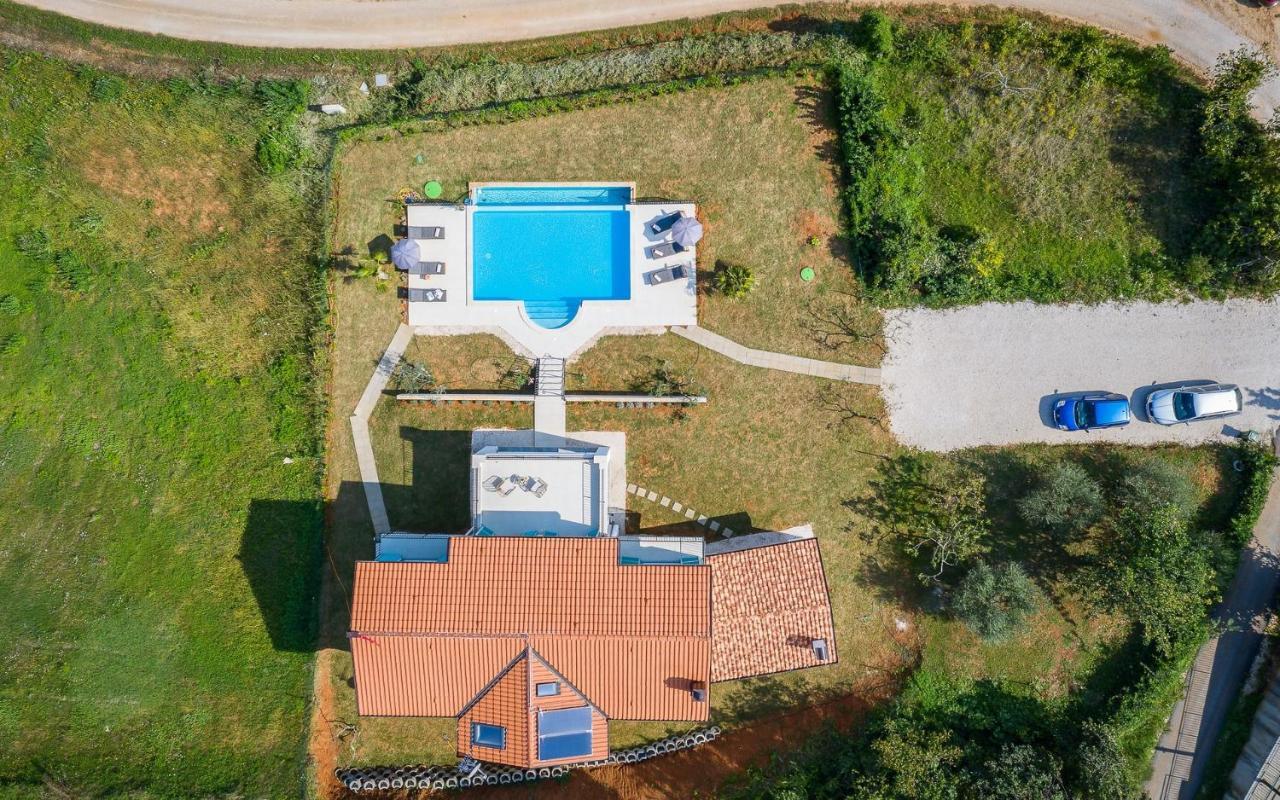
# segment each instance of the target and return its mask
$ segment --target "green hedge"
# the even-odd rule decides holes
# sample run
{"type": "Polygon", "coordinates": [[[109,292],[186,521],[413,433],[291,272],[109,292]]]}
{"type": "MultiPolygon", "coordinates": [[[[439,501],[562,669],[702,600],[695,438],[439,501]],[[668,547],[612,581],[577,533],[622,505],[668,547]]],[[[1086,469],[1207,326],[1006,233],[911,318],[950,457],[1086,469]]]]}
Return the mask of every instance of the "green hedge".
{"type": "Polygon", "coordinates": [[[1276,455],[1260,444],[1242,442],[1234,447],[1234,460],[1240,464],[1243,472],[1242,485],[1236,511],[1231,520],[1229,536],[1236,549],[1243,547],[1250,539],[1268,495],[1277,462],[1276,455]]]}

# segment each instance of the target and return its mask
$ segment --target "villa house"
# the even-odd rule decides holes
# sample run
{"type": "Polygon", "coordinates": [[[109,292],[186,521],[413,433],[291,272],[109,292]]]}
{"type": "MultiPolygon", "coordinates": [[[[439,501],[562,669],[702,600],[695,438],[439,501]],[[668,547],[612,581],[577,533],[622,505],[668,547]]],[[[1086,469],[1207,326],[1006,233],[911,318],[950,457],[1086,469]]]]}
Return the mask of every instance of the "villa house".
{"type": "Polygon", "coordinates": [[[357,707],[361,716],[441,716],[457,718],[457,754],[481,761],[530,768],[600,760],[607,756],[610,720],[706,721],[710,716],[712,683],[833,663],[837,657],[829,597],[817,541],[811,537],[749,548],[749,535],[732,540],[736,549],[717,552],[698,537],[620,536],[604,500],[609,497],[610,447],[568,442],[561,448],[501,446],[477,433],[472,459],[472,526],[467,536],[385,533],[378,541],[378,560],[357,563],[350,640],[354,660],[357,707]]]}

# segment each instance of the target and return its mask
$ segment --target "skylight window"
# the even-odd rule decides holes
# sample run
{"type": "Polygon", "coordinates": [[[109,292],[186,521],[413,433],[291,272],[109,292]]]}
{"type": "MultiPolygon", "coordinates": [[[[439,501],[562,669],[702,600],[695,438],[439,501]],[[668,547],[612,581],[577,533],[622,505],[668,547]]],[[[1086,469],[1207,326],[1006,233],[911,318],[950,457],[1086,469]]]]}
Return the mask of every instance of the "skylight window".
{"type": "Polygon", "coordinates": [[[483,723],[473,723],[471,729],[471,738],[473,746],[481,746],[501,749],[505,749],[505,727],[483,723]]]}
{"type": "Polygon", "coordinates": [[[589,756],[592,750],[591,733],[592,723],[591,708],[583,707],[540,712],[538,718],[538,759],[544,761],[589,756]]]}
{"type": "Polygon", "coordinates": [[[560,687],[559,682],[545,682],[537,683],[536,688],[536,696],[543,697],[557,696],[560,692],[560,687]]]}

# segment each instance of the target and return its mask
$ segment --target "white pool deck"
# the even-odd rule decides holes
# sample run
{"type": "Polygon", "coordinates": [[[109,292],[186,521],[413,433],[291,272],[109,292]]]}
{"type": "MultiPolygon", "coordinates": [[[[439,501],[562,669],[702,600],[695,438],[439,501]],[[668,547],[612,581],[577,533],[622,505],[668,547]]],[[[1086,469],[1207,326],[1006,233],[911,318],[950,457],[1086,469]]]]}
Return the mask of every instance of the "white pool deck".
{"type": "Polygon", "coordinates": [[[440,288],[446,290],[446,301],[408,303],[408,323],[418,335],[473,333],[495,333],[529,357],[571,358],[602,333],[656,333],[670,326],[697,325],[696,278],[652,286],[645,284],[646,273],[680,264],[696,265],[696,246],[664,259],[648,259],[645,250],[665,238],[651,233],[648,226],[661,216],[680,211],[692,217],[697,209],[693,203],[657,203],[632,203],[625,206],[631,217],[631,256],[630,297],[624,300],[584,300],[574,318],[562,328],[550,329],[539,326],[526,316],[522,301],[475,301],[472,296],[470,221],[474,206],[434,203],[415,203],[407,206],[407,223],[410,228],[440,226],[446,230],[441,240],[419,240],[422,261],[444,261],[445,275],[409,276],[409,289],[440,288]]]}

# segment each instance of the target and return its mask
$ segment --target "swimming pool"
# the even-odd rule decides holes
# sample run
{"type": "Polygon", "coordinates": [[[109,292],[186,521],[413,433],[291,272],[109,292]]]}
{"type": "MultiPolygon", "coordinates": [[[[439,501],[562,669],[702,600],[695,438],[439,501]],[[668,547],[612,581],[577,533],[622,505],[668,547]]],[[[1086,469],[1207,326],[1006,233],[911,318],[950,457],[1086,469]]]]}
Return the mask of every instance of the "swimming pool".
{"type": "Polygon", "coordinates": [[[571,321],[583,300],[624,300],[630,297],[630,215],[624,206],[632,200],[630,186],[537,186],[480,186],[472,192],[471,232],[473,297],[476,301],[523,301],[528,318],[544,328],[559,328],[571,321]]]}

